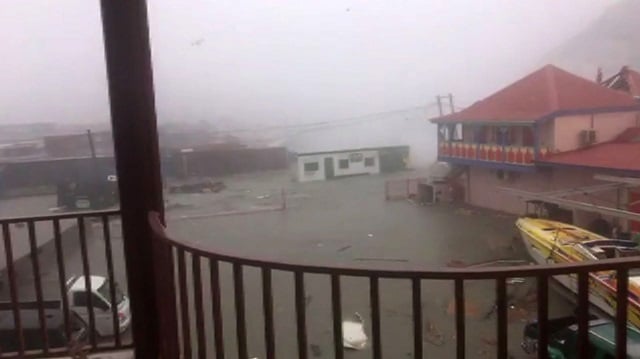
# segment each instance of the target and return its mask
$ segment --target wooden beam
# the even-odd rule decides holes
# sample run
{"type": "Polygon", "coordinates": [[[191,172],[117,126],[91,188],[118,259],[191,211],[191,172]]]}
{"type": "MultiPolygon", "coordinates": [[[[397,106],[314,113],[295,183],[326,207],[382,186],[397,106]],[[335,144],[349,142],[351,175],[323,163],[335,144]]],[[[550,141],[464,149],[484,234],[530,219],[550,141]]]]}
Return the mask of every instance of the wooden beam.
{"type": "MultiPolygon", "coordinates": [[[[159,322],[160,313],[157,308],[152,249],[152,232],[147,219],[149,210],[163,213],[163,202],[152,71],[146,0],[115,1],[111,0],[101,0],[101,9],[113,138],[120,197],[124,252],[132,317],[132,328],[136,358],[159,358],[159,322]]],[[[162,312],[163,316],[172,314],[162,312]]]]}

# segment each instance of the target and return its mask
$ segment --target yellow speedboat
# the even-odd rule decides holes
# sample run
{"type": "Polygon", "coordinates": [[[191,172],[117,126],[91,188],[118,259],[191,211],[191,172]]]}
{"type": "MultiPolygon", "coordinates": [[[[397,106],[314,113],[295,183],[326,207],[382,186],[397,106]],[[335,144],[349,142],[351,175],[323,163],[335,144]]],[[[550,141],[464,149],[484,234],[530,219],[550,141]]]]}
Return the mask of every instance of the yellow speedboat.
{"type": "MultiPolygon", "coordinates": [[[[576,226],[550,220],[524,217],[517,220],[516,224],[529,255],[539,264],[562,263],[568,263],[640,255],[640,248],[636,242],[627,240],[610,239],[576,226]]],[[[590,287],[591,291],[590,300],[591,304],[611,316],[615,316],[615,298],[616,284],[615,271],[604,271],[591,274],[590,287]]],[[[629,322],[640,329],[640,304],[638,300],[640,293],[640,273],[630,272],[629,277],[629,309],[628,314],[629,322]]],[[[577,294],[577,277],[572,275],[553,276],[561,284],[573,292],[577,294]]]]}

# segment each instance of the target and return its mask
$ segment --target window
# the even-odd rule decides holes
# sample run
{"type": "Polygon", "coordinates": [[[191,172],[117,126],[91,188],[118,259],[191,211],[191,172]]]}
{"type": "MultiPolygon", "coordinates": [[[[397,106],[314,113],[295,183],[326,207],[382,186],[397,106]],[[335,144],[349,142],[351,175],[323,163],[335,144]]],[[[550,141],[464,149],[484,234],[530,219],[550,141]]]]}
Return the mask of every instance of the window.
{"type": "Polygon", "coordinates": [[[110,306],[104,300],[94,293],[93,295],[92,293],[92,299],[93,303],[92,303],[95,308],[98,308],[105,311],[110,309],[110,306]]]}
{"type": "Polygon", "coordinates": [[[74,293],[74,304],[75,306],[84,307],[88,306],[86,293],[84,292],[78,292],[74,293]]]}
{"type": "Polygon", "coordinates": [[[463,139],[463,128],[461,123],[456,123],[458,124],[453,125],[452,130],[452,141],[462,141],[463,139]]]}
{"type": "Polygon", "coordinates": [[[349,167],[349,160],[347,159],[343,159],[339,160],[339,168],[342,169],[348,169],[349,167]]]}
{"type": "Polygon", "coordinates": [[[318,162],[307,162],[309,163],[304,163],[304,170],[305,172],[309,172],[318,171],[319,167],[319,166],[318,162]]]}
{"type": "Polygon", "coordinates": [[[366,157],[364,161],[365,167],[374,167],[375,165],[375,158],[371,157],[366,157]]]}

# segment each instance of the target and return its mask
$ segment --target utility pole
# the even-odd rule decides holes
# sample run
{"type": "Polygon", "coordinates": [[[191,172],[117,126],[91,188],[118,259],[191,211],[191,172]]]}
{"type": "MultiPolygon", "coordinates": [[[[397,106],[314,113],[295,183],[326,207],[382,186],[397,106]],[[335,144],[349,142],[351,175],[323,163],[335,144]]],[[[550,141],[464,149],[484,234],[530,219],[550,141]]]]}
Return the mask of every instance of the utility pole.
{"type": "Polygon", "coordinates": [[[436,96],[436,100],[440,118],[444,115],[443,103],[443,99],[449,102],[449,114],[455,113],[455,108],[454,104],[453,95],[450,93],[446,95],[438,95],[436,96]]]}
{"type": "Polygon", "coordinates": [[[90,149],[91,156],[94,160],[96,157],[96,152],[94,143],[91,131],[89,128],[87,131],[87,135],[90,149]]]}
{"type": "Polygon", "coordinates": [[[454,113],[455,111],[455,109],[453,99],[453,95],[450,93],[449,92],[448,97],[450,108],[450,113],[454,113]]]}

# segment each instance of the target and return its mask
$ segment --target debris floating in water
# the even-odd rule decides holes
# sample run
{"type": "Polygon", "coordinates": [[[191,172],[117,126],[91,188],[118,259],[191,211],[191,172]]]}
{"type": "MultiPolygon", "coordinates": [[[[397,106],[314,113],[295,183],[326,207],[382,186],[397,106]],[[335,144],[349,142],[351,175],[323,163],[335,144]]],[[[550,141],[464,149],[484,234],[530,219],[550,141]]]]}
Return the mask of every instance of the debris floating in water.
{"type": "Polygon", "coordinates": [[[408,262],[408,260],[407,259],[397,258],[354,258],[355,261],[373,261],[392,262],[408,262]]]}
{"type": "Polygon", "coordinates": [[[516,278],[511,278],[507,279],[506,283],[509,284],[521,284],[525,282],[525,278],[515,277],[516,278]]]}
{"type": "Polygon", "coordinates": [[[357,312],[355,312],[353,318],[351,318],[342,322],[343,341],[343,346],[348,349],[361,350],[367,347],[368,338],[364,330],[364,321],[361,315],[357,312]]]}

